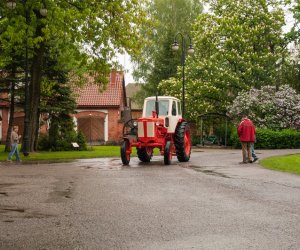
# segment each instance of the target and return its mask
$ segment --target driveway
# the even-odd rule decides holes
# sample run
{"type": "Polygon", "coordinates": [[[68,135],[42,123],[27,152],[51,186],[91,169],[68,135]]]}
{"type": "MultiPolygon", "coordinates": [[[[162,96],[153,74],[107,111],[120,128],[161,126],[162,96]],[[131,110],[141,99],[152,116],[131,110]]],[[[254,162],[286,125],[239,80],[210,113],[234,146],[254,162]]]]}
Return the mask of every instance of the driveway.
{"type": "MultiPolygon", "coordinates": [[[[191,161],[187,163],[178,163],[175,158],[170,166],[163,166],[162,157],[155,157],[150,164],[141,164],[136,157],[132,159],[129,167],[122,167],[120,158],[79,160],[71,162],[47,164],[15,164],[0,163],[0,249],[215,249],[300,249],[300,176],[263,169],[257,163],[241,165],[241,150],[204,149],[198,148],[193,151],[191,161]]],[[[282,154],[300,153],[300,150],[256,150],[259,158],[282,154]]]]}

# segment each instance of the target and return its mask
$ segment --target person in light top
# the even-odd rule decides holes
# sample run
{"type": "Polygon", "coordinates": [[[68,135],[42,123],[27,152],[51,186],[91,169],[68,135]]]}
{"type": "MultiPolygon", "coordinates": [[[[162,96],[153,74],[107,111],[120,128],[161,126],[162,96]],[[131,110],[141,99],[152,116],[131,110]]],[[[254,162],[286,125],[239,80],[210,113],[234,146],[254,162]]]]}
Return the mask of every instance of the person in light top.
{"type": "Polygon", "coordinates": [[[20,160],[20,156],[18,148],[19,139],[21,138],[21,135],[18,135],[18,126],[14,126],[11,135],[11,152],[10,152],[7,160],[10,161],[12,161],[12,157],[15,153],[16,157],[16,161],[18,162],[22,161],[20,160]]]}

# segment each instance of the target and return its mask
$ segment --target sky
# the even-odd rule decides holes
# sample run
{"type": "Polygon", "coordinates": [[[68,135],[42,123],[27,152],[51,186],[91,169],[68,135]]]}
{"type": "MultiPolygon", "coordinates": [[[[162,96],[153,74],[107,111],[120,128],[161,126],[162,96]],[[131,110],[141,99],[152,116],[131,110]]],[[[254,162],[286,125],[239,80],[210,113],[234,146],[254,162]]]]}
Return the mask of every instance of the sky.
{"type": "Polygon", "coordinates": [[[129,83],[133,83],[137,82],[133,80],[132,72],[133,70],[133,64],[130,59],[130,56],[126,53],[127,54],[119,55],[118,56],[118,61],[120,65],[122,65],[123,68],[125,72],[125,84],[127,85],[129,83]]]}

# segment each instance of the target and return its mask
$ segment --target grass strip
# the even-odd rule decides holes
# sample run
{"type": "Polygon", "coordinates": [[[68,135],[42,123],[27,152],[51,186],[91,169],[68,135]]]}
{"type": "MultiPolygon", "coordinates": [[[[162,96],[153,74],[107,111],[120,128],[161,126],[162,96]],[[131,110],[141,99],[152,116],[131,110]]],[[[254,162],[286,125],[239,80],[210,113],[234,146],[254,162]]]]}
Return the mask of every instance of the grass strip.
{"type": "MultiPolygon", "coordinates": [[[[30,160],[28,161],[41,160],[51,160],[74,159],[96,158],[113,157],[120,157],[120,147],[118,146],[91,146],[93,147],[88,147],[88,150],[84,151],[59,151],[55,152],[45,151],[41,151],[30,153],[28,157],[23,156],[22,152],[21,154],[20,152],[21,159],[25,161],[30,160]]],[[[3,160],[2,161],[7,159],[9,153],[4,151],[5,146],[4,145],[0,145],[0,160],[3,160]]],[[[136,151],[134,148],[132,155],[132,156],[136,156],[136,151]]]]}
{"type": "MultiPolygon", "coordinates": [[[[120,146],[91,146],[93,147],[88,146],[88,150],[84,151],[58,151],[54,152],[44,151],[40,151],[31,153],[26,158],[21,152],[20,154],[21,160],[24,161],[47,160],[47,161],[58,160],[76,159],[99,158],[116,157],[120,157],[120,146]]],[[[6,145],[0,145],[0,161],[5,161],[7,158],[9,153],[4,151],[6,145]]],[[[131,157],[137,156],[136,149],[133,147],[131,157]]],[[[154,155],[160,155],[159,150],[154,148],[154,155]]],[[[14,155],[13,159],[14,161],[15,157],[14,155]]],[[[19,147],[20,149],[20,144],[19,147]]]]}
{"type": "Polygon", "coordinates": [[[299,174],[300,174],[300,154],[292,154],[294,155],[281,156],[277,156],[264,159],[259,162],[263,167],[274,170],[292,173],[299,174]]]}

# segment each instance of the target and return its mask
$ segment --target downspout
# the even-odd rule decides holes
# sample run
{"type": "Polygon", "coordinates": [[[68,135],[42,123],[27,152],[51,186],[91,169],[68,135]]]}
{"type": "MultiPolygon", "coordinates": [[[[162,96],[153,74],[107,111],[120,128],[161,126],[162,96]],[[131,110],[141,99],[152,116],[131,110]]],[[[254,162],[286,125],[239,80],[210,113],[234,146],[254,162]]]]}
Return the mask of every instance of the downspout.
{"type": "Polygon", "coordinates": [[[124,103],[123,102],[125,108],[126,107],[127,107],[128,104],[127,103],[126,86],[125,88],[125,74],[123,73],[122,85],[123,89],[124,103]]]}

